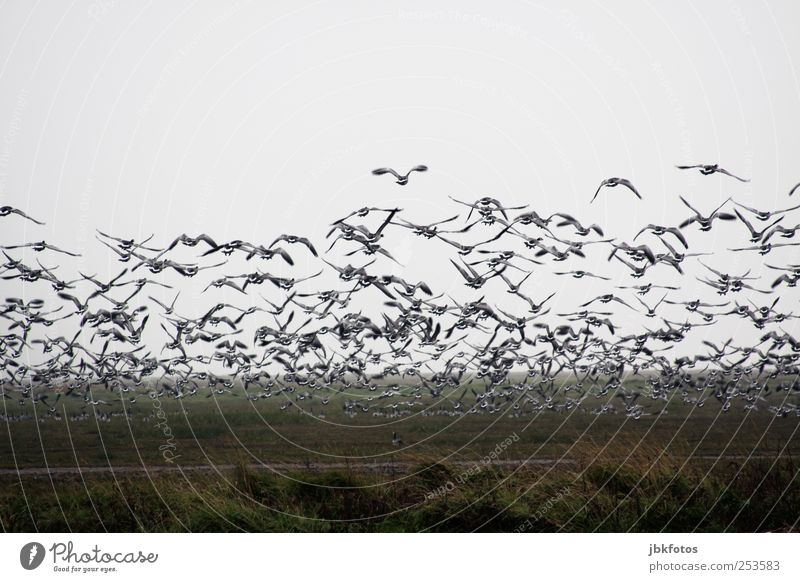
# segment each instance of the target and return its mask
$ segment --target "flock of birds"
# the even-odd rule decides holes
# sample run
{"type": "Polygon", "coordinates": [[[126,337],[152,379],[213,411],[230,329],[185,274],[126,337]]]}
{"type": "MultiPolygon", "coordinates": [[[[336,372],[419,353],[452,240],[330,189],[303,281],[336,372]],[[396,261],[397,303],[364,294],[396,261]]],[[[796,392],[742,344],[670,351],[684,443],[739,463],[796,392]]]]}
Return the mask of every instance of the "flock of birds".
{"type": "MultiPolygon", "coordinates": [[[[80,272],[67,276],[50,261],[78,255],[43,241],[3,245],[0,277],[18,291],[0,305],[0,401],[20,404],[0,410],[3,420],[62,419],[65,399],[75,399],[71,421],[129,415],[136,398],[183,398],[236,394],[254,401],[277,397],[281,409],[319,416],[335,393],[346,414],[384,416],[561,412],[620,413],[637,419],[671,400],[698,407],[716,401],[724,412],[739,402],[747,411],[761,407],[780,417],[799,416],[800,340],[787,330],[798,316],[778,306],[784,290],[800,283],[800,263],[765,262],[768,281],[748,272],[738,274],[706,252],[689,252],[689,240],[709,231],[721,220],[741,224],[742,245],[730,250],[765,255],[780,247],[799,246],[800,224],[789,220],[800,205],[766,212],[729,199],[708,214],[680,196],[688,217],[678,225],[646,224],[630,241],[607,237],[602,227],[560,212],[545,216],[525,206],[508,206],[489,196],[470,202],[452,199],[465,212],[431,222],[412,221],[400,208],[363,207],[331,223],[324,253],[309,237],[284,233],[267,244],[183,234],[161,245],[98,231],[97,238],[121,264],[119,274],[108,280],[80,272]],[[385,243],[390,232],[411,234],[451,252],[447,269],[467,287],[472,299],[458,301],[422,281],[410,281],[379,265],[400,264],[385,243]],[[532,276],[548,270],[559,277],[608,281],[613,289],[556,314],[552,307],[555,290],[534,297],[532,276]],[[670,357],[670,352],[697,328],[708,328],[727,318],[742,318],[757,329],[761,340],[751,346],[704,331],[701,354],[670,357]],[[166,278],[194,278],[207,271],[209,279],[200,296],[210,298],[207,307],[190,314],[178,304],[181,291],[166,278]],[[583,261],[589,249],[606,249],[608,261],[624,265],[631,278],[626,284],[612,276],[558,265],[583,261]],[[684,296],[680,284],[690,265],[714,299],[684,296]],[[634,332],[621,329],[619,309],[649,324],[634,332]],[[669,273],[675,284],[658,284],[650,279],[653,272],[669,273]],[[503,306],[486,298],[505,290],[503,306]],[[292,274],[302,265],[314,264],[309,274],[292,274]],[[197,254],[190,262],[177,258],[179,251],[197,254]],[[679,310],[682,316],[669,318],[664,309],[679,310]],[[56,336],[50,330],[70,328],[72,332],[56,336]],[[480,240],[467,243],[465,239],[478,231],[480,240]],[[37,296],[49,288],[47,301],[37,296]]],[[[636,187],[625,178],[604,179],[590,201],[614,186],[643,199],[636,187]]],[[[392,174],[399,186],[408,185],[410,174],[429,170],[420,164],[403,175],[387,167],[372,171],[376,175],[392,174]]],[[[17,208],[2,206],[0,218],[43,224],[17,208]]],[[[744,180],[716,165],[678,166],[744,180]]]]}

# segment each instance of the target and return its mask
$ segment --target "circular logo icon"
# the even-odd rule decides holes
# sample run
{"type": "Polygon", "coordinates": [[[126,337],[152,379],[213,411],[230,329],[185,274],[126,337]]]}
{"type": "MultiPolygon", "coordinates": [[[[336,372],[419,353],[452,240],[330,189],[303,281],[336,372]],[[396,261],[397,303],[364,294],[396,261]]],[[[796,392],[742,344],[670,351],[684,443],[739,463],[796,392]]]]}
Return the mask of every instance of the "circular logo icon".
{"type": "Polygon", "coordinates": [[[20,552],[20,562],[23,568],[27,570],[33,570],[40,566],[45,557],[45,549],[43,545],[37,542],[30,542],[23,546],[20,552]]]}

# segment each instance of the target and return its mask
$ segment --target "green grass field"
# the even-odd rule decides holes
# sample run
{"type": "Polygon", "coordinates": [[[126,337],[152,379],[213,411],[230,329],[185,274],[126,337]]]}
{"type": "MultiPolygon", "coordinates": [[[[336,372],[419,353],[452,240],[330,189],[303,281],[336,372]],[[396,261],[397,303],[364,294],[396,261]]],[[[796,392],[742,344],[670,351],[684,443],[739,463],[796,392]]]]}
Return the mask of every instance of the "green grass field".
{"type": "MultiPolygon", "coordinates": [[[[800,513],[798,421],[795,417],[777,418],[763,407],[745,412],[740,406],[722,415],[716,401],[699,408],[677,404],[637,420],[619,414],[596,415],[583,412],[547,412],[516,418],[507,413],[423,417],[424,402],[405,418],[378,418],[366,413],[348,417],[341,408],[346,396],[335,396],[326,407],[316,401],[303,405],[308,415],[278,399],[251,402],[239,396],[177,400],[138,399],[129,418],[69,420],[80,411],[80,402],[63,400],[63,420],[8,422],[0,437],[0,524],[5,531],[417,531],[779,531],[797,530],[800,513]],[[403,438],[403,446],[391,444],[394,430],[403,438]]],[[[7,400],[6,414],[29,410],[7,400]]]]}
{"type": "Polygon", "coordinates": [[[797,486],[797,465],[791,458],[762,458],[745,461],[691,461],[642,449],[628,457],[626,446],[618,445],[605,457],[599,450],[575,464],[550,467],[518,468],[485,466],[468,471],[461,466],[422,462],[403,475],[369,473],[358,470],[293,471],[281,474],[238,467],[217,473],[132,475],[44,476],[6,479],[0,492],[0,521],[4,531],[334,531],[357,532],[384,531],[509,531],[541,532],[642,531],[796,531],[800,514],[800,490],[797,486]]]}

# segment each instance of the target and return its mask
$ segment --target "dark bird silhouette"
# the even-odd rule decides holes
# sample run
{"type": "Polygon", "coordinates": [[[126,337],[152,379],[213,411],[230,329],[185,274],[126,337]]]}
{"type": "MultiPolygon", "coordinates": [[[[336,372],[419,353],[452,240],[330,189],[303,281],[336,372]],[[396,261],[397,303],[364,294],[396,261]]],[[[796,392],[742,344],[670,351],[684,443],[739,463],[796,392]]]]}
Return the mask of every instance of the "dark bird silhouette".
{"type": "Polygon", "coordinates": [[[155,252],[160,252],[160,250],[143,246],[152,239],[154,235],[151,235],[142,241],[138,243],[133,239],[125,239],[109,235],[97,229],[98,234],[108,239],[116,242],[119,249],[127,252],[135,250],[140,248],[144,250],[155,252]]]}
{"type": "Polygon", "coordinates": [[[391,168],[384,167],[373,170],[371,174],[375,175],[392,174],[396,179],[396,183],[402,186],[408,184],[409,176],[412,172],[424,172],[428,170],[428,167],[424,165],[417,165],[409,170],[406,174],[402,175],[391,168]]]}
{"type": "Polygon", "coordinates": [[[733,178],[741,182],[748,182],[751,180],[741,178],[720,167],[718,164],[696,164],[694,165],[681,165],[675,166],[679,169],[685,170],[690,169],[699,169],[700,173],[704,175],[710,175],[716,173],[724,174],[733,178]]]}
{"type": "Polygon", "coordinates": [[[457,220],[458,214],[449,218],[424,225],[418,225],[402,219],[398,219],[399,222],[391,222],[395,225],[413,230],[414,234],[426,238],[434,238],[438,233],[443,232],[447,233],[448,231],[439,230],[439,226],[457,220]]]}
{"type": "Polygon", "coordinates": [[[559,227],[569,225],[574,226],[576,230],[576,234],[580,236],[587,236],[592,231],[594,231],[601,236],[604,236],[604,232],[600,226],[596,224],[592,224],[585,228],[579,221],[570,215],[562,213],[557,213],[552,216],[557,216],[564,219],[555,226],[559,227]]]}
{"type": "Polygon", "coordinates": [[[380,212],[395,213],[400,212],[401,209],[397,208],[393,209],[380,208],[376,207],[363,207],[353,211],[346,216],[331,223],[333,225],[345,222],[347,220],[355,216],[362,218],[366,217],[370,212],[380,212]]]}
{"type": "Polygon", "coordinates": [[[780,210],[768,211],[764,211],[749,207],[738,203],[734,201],[736,205],[747,210],[755,215],[758,220],[762,221],[766,221],[775,216],[781,215],[800,208],[800,205],[780,210]]]}
{"type": "Polygon", "coordinates": [[[31,217],[22,211],[18,209],[14,208],[10,206],[0,206],[0,217],[5,217],[11,214],[15,214],[20,216],[39,225],[44,225],[45,223],[37,220],[31,217]]]}
{"type": "Polygon", "coordinates": [[[269,248],[274,247],[278,242],[283,241],[289,244],[301,244],[307,247],[314,256],[318,258],[318,254],[312,243],[308,239],[304,237],[293,235],[282,234],[273,241],[269,248]]]}
{"type": "Polygon", "coordinates": [[[667,234],[671,234],[676,237],[683,246],[688,249],[688,243],[686,239],[679,229],[675,227],[669,227],[652,224],[649,224],[644,227],[634,236],[634,240],[643,233],[649,231],[651,232],[660,238],[667,234]]]}
{"type": "Polygon", "coordinates": [[[29,243],[0,247],[7,250],[25,248],[30,248],[36,252],[41,252],[45,250],[49,250],[75,257],[81,256],[79,254],[64,250],[43,241],[29,243]]]}
{"type": "Polygon", "coordinates": [[[750,222],[745,217],[741,215],[737,209],[734,209],[735,214],[739,219],[747,228],[751,235],[750,242],[756,243],[761,241],[765,234],[770,228],[774,227],[783,220],[784,217],[780,217],[775,221],[761,230],[756,230],[750,222]]]}
{"type": "Polygon", "coordinates": [[[174,249],[179,244],[188,247],[194,247],[198,245],[198,243],[202,242],[208,245],[212,249],[218,246],[216,242],[209,236],[201,233],[195,237],[192,237],[186,234],[182,234],[173,240],[162,252],[162,254],[174,249]]]}
{"type": "Polygon", "coordinates": [[[465,280],[465,284],[470,287],[477,289],[483,286],[489,279],[502,273],[505,269],[505,267],[498,270],[492,270],[482,275],[480,274],[468,264],[465,263],[463,267],[451,259],[451,263],[455,266],[459,273],[465,280]]]}
{"type": "Polygon", "coordinates": [[[171,315],[174,311],[175,305],[180,294],[179,292],[172,301],[170,305],[168,306],[163,303],[157,299],[153,297],[149,297],[149,299],[159,305],[164,311],[164,315],[171,315]]]}
{"type": "Polygon", "coordinates": [[[794,237],[795,233],[800,229],[800,223],[792,227],[787,227],[780,225],[775,226],[768,232],[763,236],[762,242],[767,242],[773,236],[779,232],[781,237],[789,239],[794,237]]]}
{"type": "Polygon", "coordinates": [[[737,220],[734,214],[719,212],[731,198],[727,199],[710,214],[708,216],[704,216],[687,202],[681,195],[680,200],[690,209],[695,213],[695,216],[688,218],[679,225],[680,228],[684,228],[689,225],[696,222],[700,227],[700,231],[707,231],[711,230],[714,219],[729,221],[737,220]]]}
{"type": "Polygon", "coordinates": [[[632,192],[640,199],[644,199],[631,182],[631,181],[625,178],[612,177],[602,181],[596,191],[590,202],[592,204],[599,194],[602,188],[607,187],[615,187],[621,185],[627,188],[632,192]]]}
{"type": "Polygon", "coordinates": [[[504,219],[508,220],[506,210],[516,210],[525,208],[527,206],[504,207],[500,201],[492,197],[487,196],[479,199],[472,203],[462,201],[450,196],[451,200],[470,208],[469,212],[466,219],[468,222],[472,214],[477,211],[485,220],[492,217],[494,212],[500,212],[504,219]]]}

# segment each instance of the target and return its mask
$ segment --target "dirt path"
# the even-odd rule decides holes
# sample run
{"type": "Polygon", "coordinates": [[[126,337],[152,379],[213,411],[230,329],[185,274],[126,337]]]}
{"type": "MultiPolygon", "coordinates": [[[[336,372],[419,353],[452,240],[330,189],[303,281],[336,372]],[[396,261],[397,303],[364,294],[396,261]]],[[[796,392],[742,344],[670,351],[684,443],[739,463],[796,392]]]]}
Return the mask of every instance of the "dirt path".
{"type": "MultiPolygon", "coordinates": [[[[121,466],[59,467],[0,468],[0,477],[95,474],[114,474],[118,475],[156,473],[203,473],[226,472],[234,470],[237,466],[233,464],[207,465],[176,465],[152,465],[148,466],[134,465],[121,466]]],[[[254,471],[272,471],[278,473],[297,471],[321,472],[331,470],[356,470],[368,472],[383,473],[407,472],[421,463],[401,462],[363,463],[285,463],[253,464],[247,465],[247,469],[254,471]]],[[[513,467],[530,466],[577,465],[578,460],[565,458],[563,459],[537,459],[495,460],[488,464],[495,467],[513,467]]],[[[775,459],[775,455],[728,455],[722,456],[706,455],[692,457],[697,460],[726,461],[764,459],[775,459]]],[[[480,461],[448,461],[449,466],[468,467],[487,464],[480,461]]]]}
{"type": "MultiPolygon", "coordinates": [[[[181,473],[201,473],[228,472],[233,470],[238,466],[233,464],[207,465],[177,465],[127,466],[110,467],[106,466],[96,467],[38,467],[15,469],[6,468],[0,469],[0,476],[31,476],[94,474],[181,473]]],[[[382,473],[405,472],[420,464],[419,463],[401,462],[361,463],[285,463],[253,464],[247,465],[247,469],[255,471],[273,471],[279,473],[293,471],[304,471],[319,472],[345,469],[382,473]]],[[[537,459],[535,460],[500,460],[491,462],[491,466],[504,467],[515,467],[524,465],[535,466],[545,466],[559,464],[575,464],[575,460],[563,459],[537,459]]],[[[456,461],[447,463],[448,465],[470,467],[474,465],[485,464],[478,461],[456,461]]]]}

